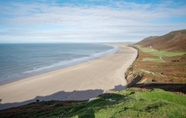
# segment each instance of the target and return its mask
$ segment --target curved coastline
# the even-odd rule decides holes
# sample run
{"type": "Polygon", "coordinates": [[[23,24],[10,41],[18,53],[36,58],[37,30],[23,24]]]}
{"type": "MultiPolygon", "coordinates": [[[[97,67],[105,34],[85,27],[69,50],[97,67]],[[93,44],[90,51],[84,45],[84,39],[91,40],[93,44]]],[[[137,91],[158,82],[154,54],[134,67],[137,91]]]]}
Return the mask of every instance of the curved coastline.
{"type": "Polygon", "coordinates": [[[116,53],[105,56],[105,57],[80,64],[62,69],[57,70],[28,78],[14,82],[0,86],[0,98],[1,100],[0,109],[11,107],[18,106],[32,102],[35,102],[36,99],[45,100],[83,100],[98,96],[104,92],[110,90],[121,90],[127,87],[127,83],[124,77],[124,73],[127,69],[133,62],[136,58],[138,52],[133,48],[120,44],[115,44],[113,45],[120,46],[120,49],[116,53]]]}
{"type": "MultiPolygon", "coordinates": [[[[110,54],[112,54],[118,51],[119,49],[119,47],[117,46],[106,44],[94,44],[97,45],[104,45],[108,47],[110,47],[111,48],[107,50],[103,50],[99,52],[90,53],[89,55],[80,56],[80,57],[73,58],[66,60],[57,60],[53,63],[46,64],[38,67],[30,67],[30,69],[25,68],[24,70],[20,71],[17,71],[17,69],[14,68],[14,70],[9,70],[10,73],[6,76],[5,75],[0,77],[0,86],[4,84],[6,84],[17,81],[23,79],[38,75],[45,73],[46,73],[57,70],[65,68],[72,66],[73,66],[87,62],[97,59],[102,58],[110,54]],[[16,70],[17,72],[18,73],[11,73],[11,71],[13,71],[16,70]]],[[[26,65],[25,63],[22,65],[26,65]]],[[[7,73],[6,71],[5,73],[7,73]]],[[[36,64],[37,66],[37,63],[36,64]]]]}

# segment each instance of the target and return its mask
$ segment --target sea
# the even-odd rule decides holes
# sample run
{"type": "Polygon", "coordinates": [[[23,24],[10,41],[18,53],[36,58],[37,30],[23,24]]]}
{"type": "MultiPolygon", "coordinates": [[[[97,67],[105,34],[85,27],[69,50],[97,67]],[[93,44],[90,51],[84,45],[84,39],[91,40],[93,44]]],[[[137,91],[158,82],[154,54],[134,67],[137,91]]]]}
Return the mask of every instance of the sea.
{"type": "Polygon", "coordinates": [[[110,54],[115,53],[118,49],[119,51],[119,47],[106,44],[80,43],[49,43],[44,44],[37,43],[39,44],[0,44],[0,85],[1,85],[22,79],[36,75],[67,67],[90,61],[96,59],[103,57],[110,54]]]}

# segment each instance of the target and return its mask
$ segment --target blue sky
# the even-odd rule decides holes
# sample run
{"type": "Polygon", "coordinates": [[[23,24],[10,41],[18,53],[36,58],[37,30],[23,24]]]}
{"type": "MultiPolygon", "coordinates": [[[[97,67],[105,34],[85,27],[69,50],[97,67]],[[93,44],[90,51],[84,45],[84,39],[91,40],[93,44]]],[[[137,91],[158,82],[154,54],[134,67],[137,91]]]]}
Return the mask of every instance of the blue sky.
{"type": "Polygon", "coordinates": [[[146,37],[154,35],[162,35],[171,31],[175,30],[186,29],[186,0],[26,0],[0,0],[0,43],[38,43],[43,42],[47,43],[60,42],[137,42],[141,40],[146,37]]]}

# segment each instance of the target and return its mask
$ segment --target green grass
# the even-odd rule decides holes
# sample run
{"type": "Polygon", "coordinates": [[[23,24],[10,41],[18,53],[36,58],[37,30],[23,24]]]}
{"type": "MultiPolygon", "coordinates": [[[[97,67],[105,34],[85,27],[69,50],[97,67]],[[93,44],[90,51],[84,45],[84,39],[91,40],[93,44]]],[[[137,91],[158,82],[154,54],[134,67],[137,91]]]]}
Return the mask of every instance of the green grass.
{"type": "MultiPolygon", "coordinates": [[[[50,113],[49,117],[58,117],[62,112],[66,113],[64,117],[65,118],[120,118],[124,117],[139,118],[137,117],[144,118],[150,117],[153,118],[161,118],[166,117],[164,118],[170,117],[168,118],[181,117],[186,117],[186,96],[182,95],[178,95],[173,93],[164,91],[159,89],[155,89],[150,91],[142,92],[138,90],[135,90],[135,88],[131,88],[114,94],[110,94],[102,97],[98,97],[98,98],[90,102],[80,103],[75,106],[64,109],[55,109],[50,113]],[[106,99],[110,99],[115,100],[115,102],[111,102],[106,99]]],[[[37,114],[37,117],[41,117],[44,115],[42,114],[37,114]]]]}
{"type": "Polygon", "coordinates": [[[144,52],[151,53],[156,51],[158,51],[154,49],[149,47],[143,47],[143,48],[139,45],[135,45],[137,48],[144,52]]]}
{"type": "MultiPolygon", "coordinates": [[[[41,118],[49,117],[52,118],[57,118],[62,114],[64,114],[63,118],[122,118],[126,117],[135,118],[174,118],[176,117],[181,118],[185,118],[186,116],[186,96],[184,95],[180,95],[169,92],[160,89],[146,90],[148,89],[143,90],[138,88],[128,88],[128,89],[118,92],[103,95],[89,102],[88,101],[73,103],[71,105],[63,106],[58,105],[50,110],[48,111],[43,110],[42,112],[34,112],[30,112],[28,111],[24,113],[19,114],[19,112],[16,112],[13,116],[14,118],[25,117],[29,117],[34,114],[35,115],[31,117],[41,118]],[[116,101],[110,101],[107,99],[111,99],[116,101]]],[[[41,104],[41,106],[37,108],[38,108],[42,109],[42,104],[44,104],[45,102],[40,102],[42,103],[36,103],[34,104],[37,105],[41,104]]],[[[47,102],[46,103],[46,104],[51,103],[48,105],[56,105],[55,101],[51,102],[47,102]]],[[[7,113],[3,116],[1,112],[0,118],[6,118],[7,114],[7,113]]],[[[24,110],[31,109],[31,106],[27,105],[24,110]]],[[[36,107],[36,106],[32,106],[32,109],[36,109],[36,107]]],[[[11,114],[13,113],[8,113],[8,115],[11,114]]],[[[33,103],[29,105],[34,105],[33,103]]]]}
{"type": "Polygon", "coordinates": [[[159,89],[155,89],[152,91],[138,93],[135,95],[136,97],[145,98],[151,100],[158,100],[156,99],[162,100],[166,100],[167,102],[171,102],[175,104],[180,104],[178,105],[186,106],[186,96],[183,97],[182,95],[177,95],[173,93],[169,92],[165,92],[164,90],[159,89]]]}
{"type": "Polygon", "coordinates": [[[85,108],[81,109],[82,112],[79,112],[76,116],[75,114],[74,118],[79,118],[79,115],[83,116],[81,115],[91,114],[97,118],[111,118],[130,117],[134,118],[141,117],[139,118],[153,117],[155,118],[160,117],[158,118],[165,117],[186,117],[186,111],[185,113],[186,107],[186,97],[181,95],[177,95],[172,93],[157,89],[150,91],[143,92],[132,90],[134,89],[127,89],[127,90],[119,92],[118,94],[110,95],[104,98],[100,98],[87,104],[85,108]],[[115,102],[110,102],[105,99],[110,98],[111,98],[117,101],[115,102]],[[87,111],[91,108],[90,112],[87,111]]]}
{"type": "Polygon", "coordinates": [[[157,56],[168,57],[177,56],[185,54],[184,52],[174,52],[160,51],[155,51],[151,53],[152,55],[157,56]]]}
{"type": "Polygon", "coordinates": [[[135,45],[137,48],[144,52],[151,54],[155,56],[168,57],[177,56],[185,54],[185,52],[171,52],[156,50],[155,49],[148,47],[142,47],[139,45],[135,45]]]}
{"type": "Polygon", "coordinates": [[[152,61],[157,62],[161,62],[163,61],[159,58],[143,58],[142,62],[143,61],[152,61]]]}

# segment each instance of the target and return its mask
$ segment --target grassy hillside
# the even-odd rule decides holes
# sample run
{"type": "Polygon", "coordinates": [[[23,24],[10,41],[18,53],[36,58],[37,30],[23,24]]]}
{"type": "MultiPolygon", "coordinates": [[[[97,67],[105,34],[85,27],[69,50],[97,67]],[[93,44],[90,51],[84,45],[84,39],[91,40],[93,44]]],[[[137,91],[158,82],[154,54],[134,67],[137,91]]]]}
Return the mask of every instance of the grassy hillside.
{"type": "Polygon", "coordinates": [[[186,49],[186,45],[185,47],[186,41],[186,30],[181,30],[177,31],[173,31],[169,33],[162,36],[154,36],[148,37],[141,41],[136,44],[139,45],[146,47],[150,47],[150,46],[158,50],[176,51],[184,51],[185,53],[186,49]]]}
{"type": "Polygon", "coordinates": [[[131,118],[148,118],[146,117],[155,118],[173,118],[177,117],[182,118],[186,117],[186,95],[180,95],[158,89],[154,89],[150,90],[151,89],[128,88],[129,89],[115,93],[105,94],[100,96],[89,102],[88,101],[74,102],[64,102],[56,101],[44,102],[34,103],[17,108],[7,109],[9,110],[0,111],[0,118],[10,118],[15,117],[13,118],[28,117],[26,118],[33,117],[37,117],[44,118],[48,117],[53,118],[57,118],[61,115],[61,118],[124,118],[122,117],[131,118]]]}
{"type": "MultiPolygon", "coordinates": [[[[137,49],[139,53],[138,57],[136,60],[133,64],[128,70],[126,74],[126,79],[127,77],[129,82],[133,81],[135,77],[137,74],[139,78],[134,83],[138,82],[138,84],[146,84],[163,83],[182,84],[186,84],[186,34],[186,30],[180,30],[178,31],[174,31],[169,33],[162,36],[153,36],[146,38],[132,46],[137,49]],[[130,76],[134,76],[133,78],[130,76]]],[[[183,92],[186,92],[186,87],[184,88],[180,87],[185,90],[180,90],[183,92]]],[[[170,86],[170,89],[174,89],[173,87],[171,88],[170,86]]]]}
{"type": "MultiPolygon", "coordinates": [[[[129,76],[134,75],[139,75],[141,76],[141,80],[139,80],[139,83],[143,84],[156,83],[169,83],[182,84],[186,84],[186,52],[169,52],[162,50],[157,50],[153,48],[149,47],[142,47],[139,45],[134,45],[134,47],[138,49],[138,53],[139,53],[138,57],[134,63],[133,63],[125,74],[126,74],[126,78],[129,78],[129,76]]],[[[186,93],[186,90],[184,90],[185,91],[186,93]]]]}

